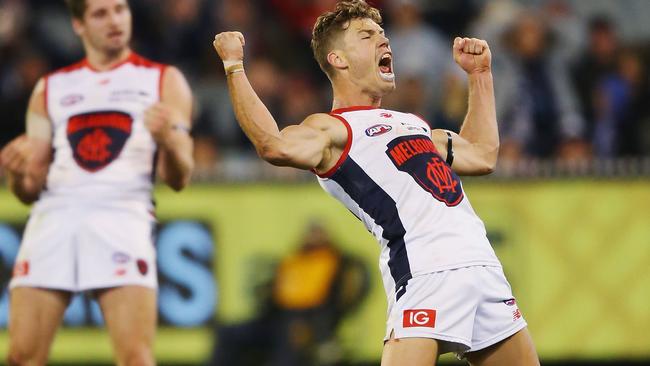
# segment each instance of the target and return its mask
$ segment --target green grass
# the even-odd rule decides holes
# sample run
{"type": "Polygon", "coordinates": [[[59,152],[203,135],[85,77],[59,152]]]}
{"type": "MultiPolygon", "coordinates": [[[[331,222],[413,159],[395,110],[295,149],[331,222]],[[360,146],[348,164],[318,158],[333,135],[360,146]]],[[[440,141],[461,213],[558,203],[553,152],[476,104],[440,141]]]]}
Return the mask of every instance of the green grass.
{"type": "MultiPolygon", "coordinates": [[[[79,364],[96,363],[112,363],[112,351],[109,338],[105,329],[62,329],[58,333],[51,351],[50,361],[54,363],[75,363],[79,364]]],[[[212,329],[193,329],[163,328],[158,330],[155,347],[155,358],[161,363],[202,363],[209,357],[212,347],[212,329]]],[[[0,335],[0,360],[6,360],[8,344],[8,333],[4,330],[0,335]]]]}

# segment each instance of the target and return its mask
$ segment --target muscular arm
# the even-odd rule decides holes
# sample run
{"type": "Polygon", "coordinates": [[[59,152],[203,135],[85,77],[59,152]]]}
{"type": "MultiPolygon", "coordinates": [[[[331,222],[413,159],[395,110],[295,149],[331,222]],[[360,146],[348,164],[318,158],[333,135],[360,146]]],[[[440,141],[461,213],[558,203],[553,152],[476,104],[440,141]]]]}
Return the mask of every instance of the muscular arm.
{"type": "MultiPolygon", "coordinates": [[[[452,167],[459,175],[483,175],[491,173],[494,169],[497,161],[499,145],[499,141],[492,74],[490,70],[491,55],[486,42],[477,40],[472,40],[471,48],[467,39],[461,43],[457,40],[454,44],[454,57],[461,67],[468,72],[469,84],[469,94],[468,111],[459,134],[452,134],[453,143],[454,159],[452,167]]],[[[435,145],[446,157],[448,138],[445,130],[434,130],[431,135],[435,145]]]]}
{"type": "Polygon", "coordinates": [[[174,190],[179,191],[189,183],[194,165],[193,154],[193,142],[189,132],[191,127],[192,95],[188,84],[181,72],[176,67],[168,67],[163,76],[162,86],[161,105],[156,105],[148,113],[156,115],[156,118],[149,118],[149,128],[157,141],[159,157],[157,168],[160,176],[164,182],[174,190]],[[151,125],[166,119],[167,124],[160,126],[151,125]]]}
{"type": "MultiPolygon", "coordinates": [[[[332,151],[344,145],[347,138],[347,132],[343,126],[331,116],[324,114],[315,114],[310,116],[299,125],[288,127],[280,131],[274,118],[256,94],[244,72],[238,72],[228,75],[228,86],[236,118],[242,129],[254,145],[259,156],[272,164],[280,166],[289,166],[302,169],[313,169],[320,172],[325,171],[335,164],[335,158],[332,151]]],[[[236,53],[240,52],[243,59],[243,37],[237,32],[219,34],[215,42],[215,47],[223,59],[229,60],[229,53],[236,53]]]]}
{"type": "Polygon", "coordinates": [[[45,105],[45,82],[41,79],[37,84],[31,96],[26,116],[26,135],[22,135],[10,142],[0,153],[0,162],[7,172],[9,189],[25,204],[30,204],[36,201],[44,187],[51,160],[51,137],[52,129],[45,105]]]}

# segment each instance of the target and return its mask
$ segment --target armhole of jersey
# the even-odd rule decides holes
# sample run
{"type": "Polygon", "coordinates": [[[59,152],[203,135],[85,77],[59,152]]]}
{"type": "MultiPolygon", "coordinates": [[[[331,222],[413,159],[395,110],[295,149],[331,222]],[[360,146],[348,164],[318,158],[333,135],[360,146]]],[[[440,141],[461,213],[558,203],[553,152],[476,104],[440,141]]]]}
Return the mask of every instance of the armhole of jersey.
{"type": "Polygon", "coordinates": [[[336,118],[342,122],[346,128],[347,132],[347,141],[343,151],[336,164],[330,169],[326,172],[322,174],[318,174],[315,170],[312,169],[312,172],[317,175],[321,178],[326,179],[332,176],[340,167],[347,158],[351,147],[352,143],[353,136],[351,127],[347,120],[340,115],[331,113],[329,115],[336,118]]]}
{"type": "MultiPolygon", "coordinates": [[[[412,115],[417,117],[418,118],[423,122],[424,122],[429,129],[429,137],[432,141],[433,143],[433,138],[432,133],[433,129],[430,123],[427,121],[421,116],[417,114],[412,113],[412,115]]],[[[433,146],[437,154],[440,155],[440,153],[434,143],[433,146]]]]}

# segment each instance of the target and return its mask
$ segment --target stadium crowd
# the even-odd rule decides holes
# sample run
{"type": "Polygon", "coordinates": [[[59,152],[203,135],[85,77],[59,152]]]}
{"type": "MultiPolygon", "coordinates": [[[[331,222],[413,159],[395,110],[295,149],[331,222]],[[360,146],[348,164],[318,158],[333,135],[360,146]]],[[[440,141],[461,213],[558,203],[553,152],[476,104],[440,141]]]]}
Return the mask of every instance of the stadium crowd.
{"type": "MultiPolygon", "coordinates": [[[[384,10],[385,26],[395,56],[398,90],[383,104],[390,108],[417,112],[435,127],[459,130],[466,110],[467,91],[463,74],[452,64],[451,41],[455,35],[463,34],[489,40],[494,56],[493,69],[501,137],[501,164],[505,166],[535,159],[574,161],[650,156],[650,84],[649,79],[650,30],[644,28],[643,14],[650,14],[650,2],[642,0],[607,1],[567,0],[375,0],[371,2],[384,10]]],[[[234,120],[221,63],[212,48],[213,35],[220,31],[235,29],[244,32],[247,42],[246,69],[255,89],[282,126],[299,122],[308,114],[330,110],[328,82],[313,59],[309,45],[312,25],[317,14],[334,6],[337,0],[130,0],[135,20],[134,49],[144,56],[176,65],[188,76],[196,98],[194,123],[195,153],[199,173],[225,164],[241,171],[255,153],[234,120]]],[[[0,5],[0,147],[24,130],[24,116],[29,95],[38,78],[45,73],[79,60],[82,56],[81,46],[72,32],[69,18],[62,1],[40,0],[1,0],[0,5]]]]}

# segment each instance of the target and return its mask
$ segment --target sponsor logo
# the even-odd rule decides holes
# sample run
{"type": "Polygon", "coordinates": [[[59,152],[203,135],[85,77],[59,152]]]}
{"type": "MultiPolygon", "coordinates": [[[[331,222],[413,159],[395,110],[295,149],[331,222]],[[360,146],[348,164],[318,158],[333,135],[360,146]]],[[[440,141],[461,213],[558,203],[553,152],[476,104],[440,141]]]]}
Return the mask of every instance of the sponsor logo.
{"type": "Polygon", "coordinates": [[[148,265],[146,261],[142,259],[138,259],[136,262],[138,270],[141,274],[141,275],[145,276],[147,274],[148,270],[148,265]]]}
{"type": "Polygon", "coordinates": [[[402,128],[408,131],[413,131],[419,133],[423,132],[428,133],[428,131],[426,128],[401,122],[401,124],[402,128]]]}
{"type": "Polygon", "coordinates": [[[140,98],[146,98],[150,97],[150,93],[144,90],[126,89],[121,90],[117,90],[112,92],[108,100],[113,102],[118,101],[132,101],[137,100],[140,98]]]}
{"type": "Polygon", "coordinates": [[[71,106],[80,102],[84,100],[84,96],[80,94],[71,94],[66,96],[61,99],[60,104],[65,107],[71,106]]]}
{"type": "Polygon", "coordinates": [[[390,113],[382,112],[384,113],[380,113],[380,117],[387,118],[391,118],[394,116],[390,113]]]}
{"type": "Polygon", "coordinates": [[[112,259],[115,263],[122,264],[127,263],[131,259],[129,255],[123,252],[116,252],[112,255],[112,259]]]}
{"type": "Polygon", "coordinates": [[[512,299],[504,300],[503,303],[508,306],[512,306],[516,304],[516,302],[515,298],[510,298],[512,299]]]}
{"type": "Polygon", "coordinates": [[[101,85],[108,85],[110,83],[111,79],[107,78],[105,79],[100,80],[98,84],[101,85]]]}
{"type": "Polygon", "coordinates": [[[67,134],[68,140],[73,150],[73,156],[78,165],[85,170],[95,172],[104,168],[118,157],[131,133],[133,120],[129,114],[118,111],[103,111],[80,114],[70,117],[67,126],[67,134]]]}
{"type": "Polygon", "coordinates": [[[458,205],[462,200],[464,196],[459,178],[439,155],[430,138],[416,135],[402,136],[395,139],[388,144],[386,153],[391,160],[398,169],[411,175],[416,182],[426,191],[430,193],[434,198],[450,207],[458,205]]]}
{"type": "Polygon", "coordinates": [[[124,268],[120,268],[115,271],[115,275],[116,277],[120,277],[126,275],[127,271],[128,270],[124,268]]]}
{"type": "Polygon", "coordinates": [[[436,310],[428,309],[416,309],[412,310],[404,310],[403,317],[403,328],[412,327],[424,327],[435,328],[436,310]]]}
{"type": "Polygon", "coordinates": [[[514,311],[513,312],[513,322],[516,321],[522,317],[522,315],[519,309],[518,308],[514,311]]]}
{"type": "Polygon", "coordinates": [[[23,261],[17,261],[14,266],[13,271],[13,276],[16,277],[26,276],[29,274],[30,264],[29,266],[29,261],[25,260],[21,260],[23,261]]]}
{"type": "Polygon", "coordinates": [[[365,130],[365,134],[369,137],[373,137],[381,135],[386,133],[392,130],[392,126],[384,124],[378,124],[373,126],[372,126],[365,130]]]}

